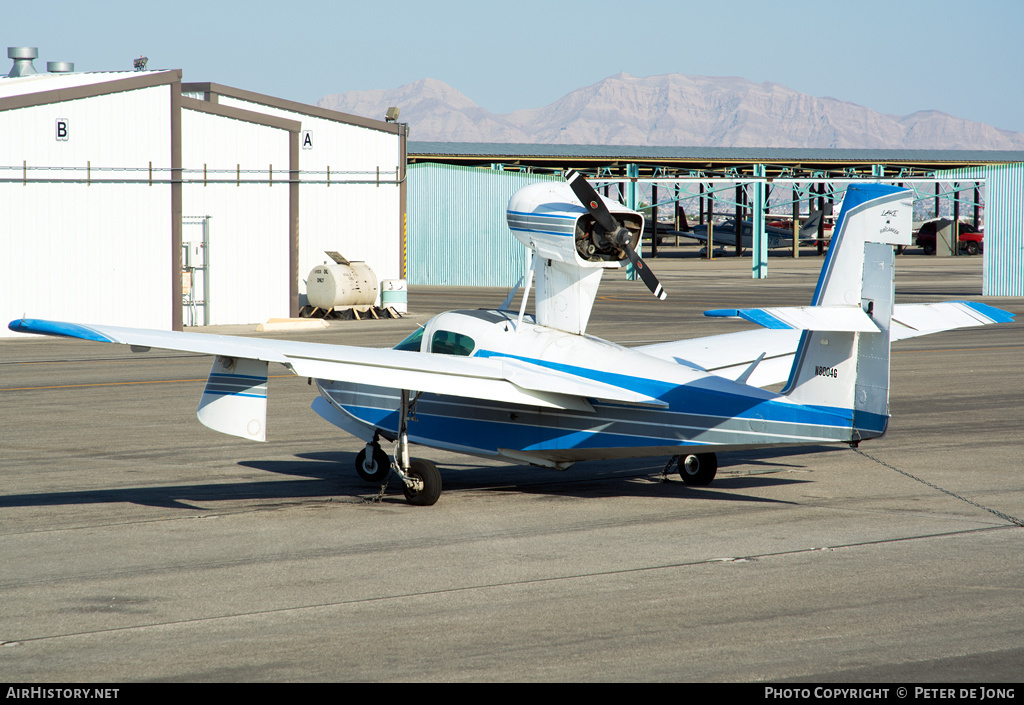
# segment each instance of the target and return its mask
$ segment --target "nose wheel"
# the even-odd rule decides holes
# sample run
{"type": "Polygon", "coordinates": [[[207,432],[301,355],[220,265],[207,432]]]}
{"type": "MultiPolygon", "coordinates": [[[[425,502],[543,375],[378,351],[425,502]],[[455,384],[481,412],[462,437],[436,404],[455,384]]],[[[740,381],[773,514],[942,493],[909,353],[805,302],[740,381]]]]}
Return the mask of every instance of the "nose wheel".
{"type": "MultiPolygon", "coordinates": [[[[418,506],[429,506],[435,504],[440,497],[442,486],[441,475],[434,463],[424,459],[411,459],[409,455],[407,427],[415,400],[410,403],[408,390],[402,390],[399,414],[399,429],[393,462],[380,447],[377,434],[357,455],[355,463],[357,473],[366,481],[377,482],[385,480],[392,471],[402,480],[405,497],[409,503],[418,506]]],[[[382,486],[381,495],[385,491],[382,486]]]]}
{"type": "Polygon", "coordinates": [[[373,441],[357,454],[355,462],[356,471],[363,480],[370,482],[378,482],[383,481],[391,470],[391,460],[387,454],[376,441],[373,441]]]}

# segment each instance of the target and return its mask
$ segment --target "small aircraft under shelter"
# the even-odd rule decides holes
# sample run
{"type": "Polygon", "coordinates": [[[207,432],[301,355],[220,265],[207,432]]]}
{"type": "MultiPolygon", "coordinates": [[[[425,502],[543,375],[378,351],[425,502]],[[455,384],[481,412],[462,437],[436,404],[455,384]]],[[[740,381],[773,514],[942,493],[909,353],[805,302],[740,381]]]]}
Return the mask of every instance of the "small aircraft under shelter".
{"type": "MultiPolygon", "coordinates": [[[[737,243],[735,218],[730,218],[720,224],[710,227],[706,224],[692,226],[687,230],[679,231],[680,235],[700,241],[706,246],[710,237],[714,247],[723,247],[734,248],[737,243]]],[[[822,210],[812,210],[800,225],[798,239],[799,243],[808,246],[815,245],[819,237],[818,230],[823,214],[822,210]]],[[[786,228],[767,226],[763,227],[768,249],[791,248],[793,241],[793,230],[786,228]]],[[[742,225],[742,230],[739,243],[741,250],[753,247],[753,223],[746,219],[742,225]]]]}
{"type": "Polygon", "coordinates": [[[130,345],[136,351],[160,348],[216,355],[198,410],[199,421],[220,432],[265,441],[268,363],[279,363],[296,375],[314,378],[319,394],[311,406],[319,416],[367,443],[355,460],[356,470],[366,481],[379,482],[395,472],[410,503],[431,506],[441,494],[441,475],[432,461],[410,458],[411,444],[562,470],[579,461],[647,456],[673,456],[684,483],[706,486],[716,476],[718,451],[831,443],[854,444],[884,435],[888,424],[889,358],[891,341],[957,328],[1012,321],[1012,314],[977,302],[894,305],[894,246],[910,244],[912,196],[906,189],[874,184],[849,187],[810,306],[709,311],[705,315],[741,318],[761,324],[764,329],[630,348],[585,334],[602,273],[631,261],[652,293],[664,300],[667,294],[638,253],[642,215],[601,197],[579,173],[569,171],[565,183],[534,184],[518,191],[508,203],[507,218],[512,234],[526,246],[530,262],[520,309],[510,311],[511,293],[502,308],[442,312],[392,350],[25,319],[10,322],[11,330],[130,345]],[[535,289],[533,315],[526,312],[531,287],[535,289]],[[781,393],[763,387],[784,382],[781,393]],[[382,447],[383,440],[394,445],[390,456],[382,447]]]}

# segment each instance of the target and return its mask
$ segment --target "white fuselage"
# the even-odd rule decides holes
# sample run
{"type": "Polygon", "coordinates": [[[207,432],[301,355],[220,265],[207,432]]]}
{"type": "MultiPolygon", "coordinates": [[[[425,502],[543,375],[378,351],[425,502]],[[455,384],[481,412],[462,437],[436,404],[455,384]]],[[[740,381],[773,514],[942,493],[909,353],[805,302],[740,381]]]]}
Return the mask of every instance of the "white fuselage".
{"type": "MultiPolygon", "coordinates": [[[[419,395],[408,425],[409,440],[426,446],[563,468],[578,460],[683,453],[688,449],[723,450],[779,444],[794,445],[849,440],[850,415],[839,409],[807,408],[791,402],[777,394],[728,380],[691,366],[668,361],[588,335],[578,335],[537,325],[528,318],[520,323],[516,313],[508,311],[450,311],[436,316],[424,327],[419,350],[426,353],[461,354],[492,358],[509,358],[640,392],[652,400],[649,404],[613,403],[590,399],[590,410],[551,409],[437,394],[419,395]]],[[[392,438],[398,427],[399,389],[319,380],[322,397],[365,430],[392,438]]]]}

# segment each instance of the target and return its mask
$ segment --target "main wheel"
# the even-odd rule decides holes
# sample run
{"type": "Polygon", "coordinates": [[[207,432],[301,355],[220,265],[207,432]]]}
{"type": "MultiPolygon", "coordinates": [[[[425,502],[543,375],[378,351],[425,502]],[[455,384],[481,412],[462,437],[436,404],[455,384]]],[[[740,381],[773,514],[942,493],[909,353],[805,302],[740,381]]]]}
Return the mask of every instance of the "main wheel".
{"type": "Polygon", "coordinates": [[[977,255],[979,252],[979,247],[977,242],[969,241],[965,244],[965,248],[968,255],[973,256],[977,255]]]}
{"type": "Polygon", "coordinates": [[[687,455],[679,464],[679,474],[686,485],[703,486],[710,484],[716,476],[717,468],[717,456],[713,453],[687,455]]]}
{"type": "Polygon", "coordinates": [[[366,447],[357,454],[355,462],[356,470],[360,477],[369,482],[376,482],[381,481],[389,474],[391,467],[391,462],[389,457],[377,443],[372,443],[368,447],[372,448],[372,454],[368,457],[366,447]]]}
{"type": "Polygon", "coordinates": [[[403,488],[407,501],[414,505],[421,506],[429,506],[435,504],[440,495],[442,487],[441,476],[435,464],[429,460],[421,459],[413,459],[407,472],[408,475],[423,482],[423,488],[418,491],[413,490],[403,484],[403,488]]]}

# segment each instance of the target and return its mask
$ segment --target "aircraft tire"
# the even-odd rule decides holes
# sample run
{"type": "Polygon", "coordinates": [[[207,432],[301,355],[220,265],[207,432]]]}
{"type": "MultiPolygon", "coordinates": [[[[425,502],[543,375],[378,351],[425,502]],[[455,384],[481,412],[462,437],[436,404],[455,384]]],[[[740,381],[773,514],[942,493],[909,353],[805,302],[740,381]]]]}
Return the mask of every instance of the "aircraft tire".
{"type": "Polygon", "coordinates": [[[710,484],[715,478],[717,471],[717,456],[713,453],[686,455],[678,465],[679,473],[685,484],[695,486],[705,486],[710,484]]]}
{"type": "Polygon", "coordinates": [[[387,476],[391,469],[391,462],[389,457],[378,444],[373,443],[371,461],[367,463],[367,449],[365,448],[358,453],[356,457],[355,464],[356,471],[363,480],[370,482],[378,482],[383,480],[387,476]]]}
{"type": "Polygon", "coordinates": [[[429,460],[421,459],[413,459],[407,472],[409,476],[422,480],[423,484],[423,489],[417,492],[403,485],[403,489],[407,500],[411,504],[418,506],[430,506],[436,503],[441,493],[442,485],[441,476],[435,464],[429,460]]]}

